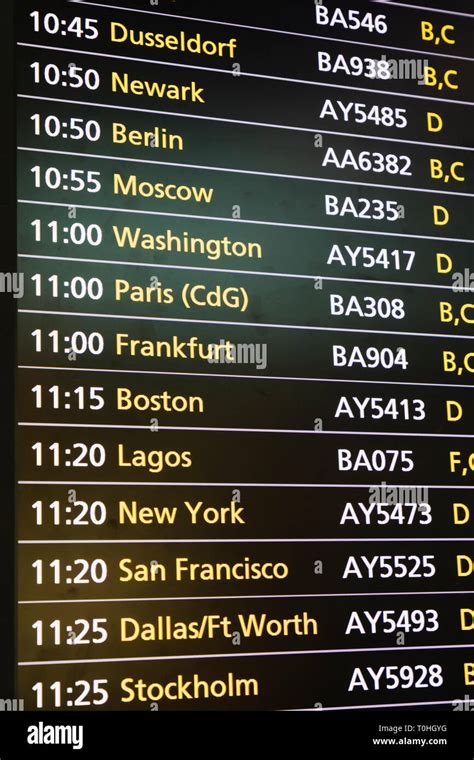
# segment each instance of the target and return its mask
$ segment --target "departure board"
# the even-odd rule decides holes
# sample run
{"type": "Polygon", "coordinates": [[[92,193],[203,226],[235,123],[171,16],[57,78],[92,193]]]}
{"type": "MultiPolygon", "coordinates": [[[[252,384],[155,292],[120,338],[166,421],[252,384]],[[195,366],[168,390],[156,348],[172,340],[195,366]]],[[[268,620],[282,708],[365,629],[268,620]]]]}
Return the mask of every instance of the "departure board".
{"type": "Polygon", "coordinates": [[[15,462],[16,694],[26,710],[39,712],[294,711],[360,715],[372,711],[468,711],[474,709],[474,410],[473,135],[474,7],[466,0],[423,4],[308,0],[270,3],[230,3],[190,0],[85,2],[19,0],[15,3],[17,162],[17,273],[8,280],[16,300],[15,462]]]}

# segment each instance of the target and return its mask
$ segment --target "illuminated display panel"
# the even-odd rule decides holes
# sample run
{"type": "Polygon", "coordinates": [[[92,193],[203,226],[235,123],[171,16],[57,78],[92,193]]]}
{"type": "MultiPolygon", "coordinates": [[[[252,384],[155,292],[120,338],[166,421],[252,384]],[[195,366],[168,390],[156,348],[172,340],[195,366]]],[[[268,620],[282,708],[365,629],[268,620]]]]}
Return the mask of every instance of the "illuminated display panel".
{"type": "Polygon", "coordinates": [[[28,2],[17,3],[18,264],[17,391],[16,395],[17,691],[29,710],[319,710],[331,712],[394,707],[449,709],[473,687],[473,556],[472,301],[472,6],[458,1],[447,10],[396,3],[315,4],[309,0],[291,4],[28,2]]]}

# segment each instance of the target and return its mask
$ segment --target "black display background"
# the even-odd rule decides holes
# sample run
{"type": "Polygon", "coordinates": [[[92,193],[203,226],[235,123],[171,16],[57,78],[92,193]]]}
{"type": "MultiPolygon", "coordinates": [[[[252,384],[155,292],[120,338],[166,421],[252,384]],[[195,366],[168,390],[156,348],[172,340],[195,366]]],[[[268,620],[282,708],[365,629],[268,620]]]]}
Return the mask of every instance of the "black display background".
{"type": "MultiPolygon", "coordinates": [[[[6,475],[1,481],[2,497],[2,523],[1,540],[3,544],[0,560],[1,585],[0,590],[4,600],[0,621],[3,635],[6,635],[6,642],[2,649],[2,667],[0,673],[0,679],[4,679],[1,692],[6,696],[12,694],[13,680],[13,635],[9,635],[11,631],[13,598],[11,580],[13,576],[13,449],[11,442],[14,434],[13,405],[8,399],[13,399],[14,329],[14,309],[15,303],[11,297],[2,295],[0,301],[2,312],[2,336],[4,353],[2,358],[3,376],[6,381],[6,388],[2,413],[2,434],[4,446],[3,463],[6,475]]],[[[3,271],[16,271],[13,253],[15,249],[14,206],[15,189],[12,181],[7,184],[6,197],[1,197],[1,210],[4,217],[4,251],[2,265],[3,271]],[[10,242],[8,242],[7,230],[11,230],[10,242]]],[[[8,166],[8,162],[13,160],[14,133],[13,118],[6,128],[6,138],[2,140],[2,147],[10,146],[6,151],[4,166],[8,166]]],[[[9,31],[8,20],[8,4],[2,7],[2,23],[6,42],[14,37],[9,31]]],[[[13,101],[13,88],[10,81],[7,77],[2,80],[4,92],[3,98],[6,102],[13,101]]],[[[213,14],[208,3],[189,3],[198,15],[213,14]]],[[[9,57],[13,51],[11,45],[5,43],[2,47],[2,54],[6,55],[5,71],[11,71],[13,63],[9,57]]],[[[149,716],[140,716],[144,733],[152,727],[153,733],[156,729],[149,716]]],[[[111,729],[113,719],[101,716],[100,730],[111,729]]],[[[240,11],[245,14],[244,4],[240,3],[230,10],[233,19],[237,19],[240,11]]],[[[453,9],[466,10],[465,2],[451,2],[449,6],[453,9]]],[[[225,6],[218,2],[216,14],[224,20],[225,6]]],[[[328,718],[332,731],[338,731],[338,723],[328,718]]],[[[253,8],[257,24],[258,8],[253,8]]],[[[299,722],[298,731],[303,726],[299,722]]],[[[449,715],[449,720],[453,720],[453,716],[449,715]]],[[[358,723],[358,730],[363,727],[358,723]]],[[[189,15],[194,14],[191,8],[189,15]]]]}

